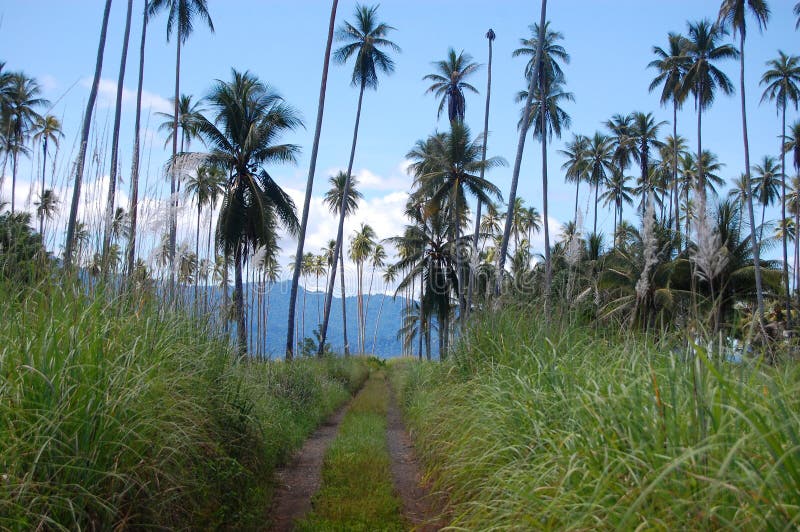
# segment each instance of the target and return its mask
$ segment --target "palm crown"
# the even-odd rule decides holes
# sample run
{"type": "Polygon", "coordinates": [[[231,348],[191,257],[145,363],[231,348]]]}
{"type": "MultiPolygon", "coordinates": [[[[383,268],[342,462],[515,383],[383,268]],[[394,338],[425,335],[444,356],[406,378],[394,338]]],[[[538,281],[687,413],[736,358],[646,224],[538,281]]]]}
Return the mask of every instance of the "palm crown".
{"type": "Polygon", "coordinates": [[[428,80],[433,82],[425,93],[434,93],[440,100],[437,114],[437,118],[440,116],[446,103],[448,108],[448,117],[451,122],[458,120],[463,121],[465,113],[465,106],[464,89],[477,94],[478,90],[464,80],[480,68],[479,64],[472,61],[472,56],[462,51],[457,54],[453,48],[448,48],[447,59],[434,62],[436,72],[425,76],[422,80],[428,80]]]}
{"type": "Polygon", "coordinates": [[[394,70],[394,61],[380,48],[387,48],[398,53],[401,49],[386,37],[393,27],[376,20],[377,5],[369,7],[358,4],[355,11],[356,21],[354,25],[346,21],[337,31],[336,40],[346,43],[334,52],[334,60],[342,64],[348,61],[351,57],[355,56],[355,63],[352,78],[352,85],[367,88],[377,88],[379,71],[390,75],[394,70]]]}

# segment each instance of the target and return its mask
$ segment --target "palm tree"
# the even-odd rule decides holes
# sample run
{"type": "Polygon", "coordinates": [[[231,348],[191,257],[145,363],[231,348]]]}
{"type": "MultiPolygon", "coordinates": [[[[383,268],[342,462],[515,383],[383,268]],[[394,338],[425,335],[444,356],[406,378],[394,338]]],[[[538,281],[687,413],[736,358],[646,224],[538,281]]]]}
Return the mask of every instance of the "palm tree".
{"type": "MultiPolygon", "coordinates": [[[[492,44],[496,36],[495,32],[490,28],[486,34],[489,45],[486,100],[484,118],[484,124],[482,154],[482,161],[485,161],[487,149],[488,136],[489,116],[491,93],[492,57],[493,48],[492,44]]],[[[482,202],[479,200],[476,207],[476,213],[474,226],[473,245],[472,253],[476,261],[478,257],[478,245],[482,206],[482,202]]],[[[475,276],[471,274],[468,289],[467,308],[465,309],[468,314],[472,306],[472,293],[474,288],[475,276]]],[[[480,178],[485,178],[485,169],[481,169],[480,178]]]]}
{"type": "Polygon", "coordinates": [[[35,203],[37,208],[36,211],[40,221],[39,233],[40,233],[43,244],[45,242],[44,227],[44,219],[51,220],[58,211],[58,206],[60,201],[52,189],[46,189],[41,193],[39,201],[35,203]]]}
{"type": "Polygon", "coordinates": [[[132,16],[133,0],[128,0],[121,58],[116,90],[114,122],[112,132],[111,159],[111,166],[109,174],[109,184],[102,252],[103,257],[107,256],[110,243],[110,222],[114,211],[118,168],[119,140],[119,134],[121,123],[122,99],[130,31],[132,16]]]}
{"type": "MultiPolygon", "coordinates": [[[[786,141],[782,149],[783,152],[792,154],[792,161],[797,176],[800,176],[800,121],[796,121],[793,125],[789,127],[789,135],[786,136],[786,141]]],[[[800,208],[794,210],[795,244],[795,263],[800,265],[800,208]]],[[[800,268],[795,267],[795,288],[798,292],[798,298],[800,298],[800,290],[797,289],[800,287],[800,268]]],[[[798,191],[798,186],[793,188],[798,191]]]]}
{"type": "MultiPolygon", "coordinates": [[[[203,165],[199,167],[194,175],[189,178],[186,185],[186,194],[194,199],[197,207],[196,233],[195,250],[195,256],[199,258],[199,246],[201,217],[203,207],[207,205],[213,205],[218,197],[223,193],[225,180],[224,172],[219,167],[203,165]]],[[[196,306],[198,301],[199,269],[198,274],[195,279],[194,294],[194,300],[196,306]]],[[[209,215],[209,227],[211,223],[211,215],[209,215]]]]}
{"type": "Polygon", "coordinates": [[[800,2],[799,2],[794,6],[793,11],[794,15],[797,17],[796,28],[796,29],[800,29],[800,2]]]}
{"type": "Polygon", "coordinates": [[[605,126],[610,132],[609,140],[612,153],[612,162],[619,168],[624,171],[628,168],[634,156],[635,146],[632,138],[633,118],[633,114],[621,115],[623,114],[615,114],[610,119],[605,122],[605,126]]]}
{"type": "MultiPolygon", "coordinates": [[[[171,160],[174,161],[178,152],[178,138],[177,133],[179,125],[180,109],[180,81],[181,49],[194,29],[194,23],[196,18],[203,20],[213,34],[214,27],[207,8],[207,0],[149,0],[148,16],[152,16],[163,10],[167,10],[167,42],[176,30],[176,55],[175,88],[173,101],[174,107],[173,115],[172,156],[171,160]]],[[[172,203],[170,211],[170,256],[173,261],[175,254],[177,223],[175,212],[177,208],[176,199],[176,172],[173,164],[171,175],[170,186],[170,202],[172,203]]]]}
{"type": "MultiPolygon", "coordinates": [[[[331,188],[326,192],[324,200],[334,216],[344,211],[345,217],[349,216],[357,210],[359,200],[363,198],[363,194],[357,189],[358,181],[356,177],[351,175],[349,180],[346,173],[340,171],[338,174],[329,178],[331,188]]],[[[345,355],[349,355],[349,344],[347,338],[346,299],[343,252],[341,248],[334,247],[334,253],[338,248],[338,253],[333,263],[328,281],[331,285],[335,280],[335,264],[338,260],[340,267],[340,286],[341,290],[344,350],[345,355]]]]}
{"type": "MultiPolygon", "coordinates": [[[[639,163],[641,171],[640,177],[642,184],[648,188],[651,188],[650,177],[650,151],[651,147],[659,148],[663,146],[662,142],[658,140],[658,130],[665,122],[656,122],[651,113],[634,112],[631,116],[632,122],[629,133],[630,137],[632,157],[639,163]]],[[[644,200],[643,203],[642,213],[644,213],[644,200]]]]}
{"type": "Polygon", "coordinates": [[[295,110],[286,104],[280,96],[251,73],[233,70],[231,82],[218,81],[207,98],[214,114],[213,122],[202,116],[198,118],[197,127],[206,144],[211,147],[208,162],[231,170],[217,228],[217,239],[223,247],[226,256],[233,256],[235,272],[235,301],[239,348],[241,355],[247,350],[246,319],[243,298],[242,271],[243,262],[250,249],[266,246],[271,249],[277,245],[276,227],[279,223],[294,233],[298,227],[293,202],[264,169],[265,164],[294,162],[300,147],[290,144],[276,144],[281,135],[302,125],[295,110]]]}
{"type": "Polygon", "coordinates": [[[423,80],[430,80],[433,84],[426,90],[426,94],[433,93],[440,101],[437,113],[437,120],[441,114],[446,104],[448,109],[448,116],[451,123],[455,121],[464,121],[465,107],[464,89],[477,94],[477,89],[464,80],[478,70],[480,65],[472,61],[472,56],[462,50],[458,55],[452,47],[448,49],[446,59],[433,63],[436,72],[425,76],[423,80]]]}
{"type": "MultiPolygon", "coordinates": [[[[613,235],[617,234],[617,224],[622,222],[622,214],[624,204],[632,205],[633,201],[632,194],[634,191],[633,187],[626,186],[631,177],[625,175],[623,171],[617,168],[614,168],[611,178],[607,180],[606,185],[607,189],[600,197],[603,201],[604,207],[613,204],[614,208],[614,230],[613,235]]],[[[614,245],[616,245],[616,235],[614,238],[614,245]]]]}
{"type": "MultiPolygon", "coordinates": [[[[344,42],[343,46],[336,50],[334,58],[338,63],[343,64],[352,57],[355,63],[351,79],[351,84],[360,88],[351,150],[342,197],[348,197],[356,145],[364,92],[366,88],[377,89],[379,72],[390,74],[394,69],[394,61],[381,48],[399,52],[400,48],[385,37],[395,28],[377,20],[377,6],[368,7],[357,5],[355,12],[356,24],[346,22],[337,31],[337,40],[344,42]]],[[[325,345],[335,280],[335,268],[331,274],[330,282],[327,290],[324,316],[320,336],[319,353],[321,357],[325,345]]],[[[335,256],[341,253],[345,214],[343,208],[339,214],[335,256]]]]}
{"type": "Polygon", "coordinates": [[[129,275],[135,270],[135,254],[138,212],[138,198],[140,155],[141,121],[141,114],[144,72],[145,49],[148,20],[149,0],[145,0],[143,5],[142,26],[139,61],[139,70],[137,90],[133,148],[130,179],[131,185],[130,203],[129,208],[131,228],[126,253],[126,270],[129,275]]]}
{"type": "Polygon", "coordinates": [[[574,212],[575,220],[577,220],[578,206],[580,183],[588,180],[587,161],[586,153],[589,149],[590,143],[590,139],[583,135],[575,134],[572,140],[566,144],[564,150],[559,150],[559,153],[566,157],[566,161],[561,167],[565,172],[565,181],[576,183],[575,205],[574,212]]]}
{"type": "Polygon", "coordinates": [[[667,136],[664,140],[660,152],[662,168],[665,173],[667,169],[665,165],[669,164],[669,170],[672,180],[672,197],[670,202],[669,217],[675,219],[675,229],[676,235],[680,236],[680,225],[679,221],[680,215],[679,209],[680,191],[678,172],[678,163],[683,156],[687,154],[687,146],[686,139],[679,135],[677,136],[667,136]]]}
{"type": "Polygon", "coordinates": [[[78,157],[75,166],[75,179],[66,236],[64,262],[66,269],[71,268],[77,221],[77,217],[87,148],[92,116],[97,95],[102,68],[104,50],[111,4],[111,0],[106,0],[99,42],[94,76],[92,85],[83,118],[83,123],[78,157]]]}
{"type": "Polygon", "coordinates": [[[335,19],[339,0],[333,0],[332,4],[322,71],[322,76],[319,95],[315,131],[310,160],[309,170],[299,231],[297,249],[295,256],[297,261],[293,272],[288,312],[288,320],[285,357],[287,361],[291,361],[293,357],[295,307],[299,282],[299,262],[304,253],[304,247],[314,180],[323,117],[328,74],[335,24],[335,19]]]}
{"type": "MultiPolygon", "coordinates": [[[[544,223],[545,289],[545,301],[549,301],[549,296],[552,272],[552,267],[550,255],[550,240],[548,218],[549,205],[548,200],[547,142],[555,136],[560,139],[563,130],[568,129],[572,123],[569,116],[561,107],[562,102],[574,102],[573,94],[563,90],[561,81],[564,76],[548,78],[548,70],[555,70],[550,64],[558,64],[553,58],[543,59],[549,56],[551,48],[555,47],[560,49],[562,59],[566,62],[570,59],[560,46],[551,44],[542,54],[542,61],[539,86],[534,97],[535,105],[528,116],[526,122],[524,115],[519,127],[529,128],[533,126],[533,137],[541,142],[542,152],[542,190],[544,223]]],[[[553,38],[560,38],[560,34],[553,32],[549,32],[544,42],[551,43],[553,38]]],[[[527,90],[518,92],[517,102],[527,100],[527,90]]]]}
{"type": "MultiPolygon", "coordinates": [[[[755,19],[760,31],[766,28],[770,13],[766,0],[722,0],[718,18],[718,26],[732,27],[734,38],[738,32],[740,43],[738,54],[740,61],[740,89],[744,154],[744,171],[748,182],[751,169],[747,123],[746,102],[745,71],[745,44],[747,25],[747,16],[748,10],[755,19]]],[[[753,229],[751,233],[751,244],[753,248],[753,260],[755,272],[758,313],[758,323],[763,324],[764,310],[759,243],[756,238],[754,227],[755,222],[752,197],[747,200],[749,220],[753,229]]]]}
{"type": "MultiPolygon", "coordinates": [[[[387,254],[384,246],[380,243],[376,242],[372,250],[369,260],[371,267],[370,279],[367,296],[364,307],[364,326],[366,331],[366,325],[369,315],[369,307],[371,300],[375,271],[380,268],[384,268],[386,265],[387,254]]],[[[373,344],[373,349],[371,353],[375,353],[373,344]]]]}
{"type": "MultiPolygon", "coordinates": [[[[660,100],[661,106],[672,102],[673,110],[673,133],[671,138],[675,140],[679,139],[677,132],[677,112],[684,102],[687,95],[681,93],[681,87],[684,82],[684,78],[689,66],[689,59],[686,54],[687,42],[684,36],[674,33],[668,33],[668,51],[654,45],[653,52],[657,58],[648,64],[648,68],[655,68],[658,73],[649,86],[649,92],[654,91],[658,86],[662,86],[660,100]]],[[[678,160],[680,156],[677,149],[670,150],[672,169],[673,191],[673,200],[676,207],[675,224],[677,235],[680,231],[677,209],[678,205],[678,192],[676,187],[678,180],[678,160]]]]}
{"type": "MultiPolygon", "coordinates": [[[[465,305],[461,298],[466,295],[463,289],[460,257],[461,229],[463,211],[466,207],[466,192],[485,203],[492,202],[492,197],[500,198],[500,190],[487,180],[475,175],[482,169],[488,169],[504,165],[505,161],[497,156],[486,159],[482,156],[482,139],[472,139],[469,128],[460,121],[452,122],[450,133],[432,136],[433,149],[428,161],[417,161],[424,172],[417,177],[420,188],[416,195],[423,194],[434,205],[440,206],[447,202],[452,221],[450,227],[452,232],[451,241],[457,248],[454,252],[456,272],[456,294],[463,310],[465,305]]],[[[414,156],[412,151],[408,156],[414,156]]]]}
{"type": "Polygon", "coordinates": [[[362,223],[359,230],[353,235],[349,254],[352,261],[356,264],[357,276],[357,297],[358,313],[359,353],[365,353],[365,331],[366,327],[363,282],[364,264],[370,257],[374,251],[376,235],[372,227],[367,224],[362,223]]]}
{"type": "Polygon", "coordinates": [[[754,196],[758,199],[762,206],[762,212],[761,223],[759,233],[759,240],[763,240],[763,232],[765,213],[765,209],[777,199],[783,176],[775,158],[771,156],[764,156],[760,164],[754,165],[753,169],[756,174],[752,180],[754,196]]]}
{"type": "Polygon", "coordinates": [[[29,151],[25,144],[34,126],[41,118],[35,109],[42,106],[48,105],[48,101],[40,97],[41,89],[36,80],[28,77],[22,72],[10,74],[3,92],[5,101],[3,112],[6,123],[5,145],[4,150],[12,156],[12,167],[11,212],[15,213],[15,194],[19,155],[29,155],[29,151]]]}
{"type": "MultiPolygon", "coordinates": [[[[40,117],[36,122],[33,140],[42,143],[42,150],[43,156],[41,190],[40,197],[45,198],[45,179],[47,162],[48,144],[50,141],[58,147],[60,139],[64,136],[61,129],[61,122],[54,116],[49,114],[44,117],[40,117]]],[[[40,217],[40,234],[42,234],[42,226],[40,217]]]]}
{"type": "MultiPolygon", "coordinates": [[[[539,86],[540,69],[544,46],[546,26],[546,12],[547,0],[542,0],[541,5],[538,40],[528,90],[528,97],[524,105],[523,116],[529,116],[532,108],[535,88],[539,86]]],[[[513,205],[515,201],[527,130],[521,127],[512,174],[508,205],[513,205]]],[[[497,293],[500,289],[503,277],[502,273],[504,269],[512,223],[512,210],[509,209],[503,233],[498,260],[498,272],[496,288],[497,293]]]]}
{"type": "MultiPolygon", "coordinates": [[[[767,100],[776,102],[778,110],[781,114],[781,173],[782,177],[781,190],[781,220],[786,220],[787,187],[786,182],[786,107],[793,103],[796,111],[800,100],[800,56],[788,56],[783,52],[779,50],[779,58],[768,61],[767,65],[771,68],[764,73],[760,83],[766,86],[760,102],[767,100]]],[[[791,317],[791,304],[789,288],[788,257],[788,245],[787,232],[782,230],[783,270],[787,317],[791,317]]]]}
{"type": "Polygon", "coordinates": [[[597,131],[589,141],[588,149],[585,153],[588,182],[594,187],[595,197],[595,203],[593,233],[597,234],[597,214],[599,202],[599,188],[605,185],[608,179],[607,172],[613,172],[616,167],[613,162],[612,145],[611,139],[597,131]]]}
{"type": "MultiPolygon", "coordinates": [[[[180,100],[178,107],[178,126],[180,130],[180,148],[179,152],[183,152],[189,149],[192,140],[199,137],[196,125],[197,118],[203,113],[202,101],[192,101],[194,96],[190,95],[182,94],[180,100]]],[[[166,132],[165,148],[172,142],[174,134],[174,115],[170,113],[157,112],[155,114],[165,120],[159,125],[158,130],[166,132]]]]}

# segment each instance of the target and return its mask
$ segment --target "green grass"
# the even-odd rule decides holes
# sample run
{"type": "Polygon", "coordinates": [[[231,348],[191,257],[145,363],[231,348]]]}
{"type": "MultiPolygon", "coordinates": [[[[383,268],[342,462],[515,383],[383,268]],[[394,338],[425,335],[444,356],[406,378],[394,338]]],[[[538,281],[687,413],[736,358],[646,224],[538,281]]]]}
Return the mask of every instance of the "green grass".
{"type": "Polygon", "coordinates": [[[323,530],[373,531],[406,530],[400,511],[400,502],[394,493],[386,435],[386,416],[388,400],[388,388],[382,372],[373,375],[353,402],[341,425],[337,436],[326,453],[323,466],[321,490],[313,499],[314,511],[298,524],[298,530],[318,531],[323,530]]]}
{"type": "Polygon", "coordinates": [[[800,523],[800,371],[796,362],[772,368],[753,361],[740,365],[722,364],[634,336],[620,337],[586,329],[564,328],[547,332],[530,320],[533,310],[510,308],[485,317],[466,332],[451,361],[442,365],[407,362],[394,366],[392,376],[402,393],[404,407],[421,455],[438,488],[449,493],[453,526],[465,529],[521,528],[526,529],[795,529],[800,523]]]}
{"type": "Polygon", "coordinates": [[[0,280],[0,441],[0,529],[225,528],[252,529],[261,526],[270,499],[272,470],[301,443],[314,427],[357,389],[367,376],[366,364],[358,359],[313,361],[301,360],[291,363],[235,363],[232,348],[189,317],[162,310],[144,294],[133,297],[104,294],[88,295],[81,286],[62,287],[53,282],[22,288],[0,280]]]}

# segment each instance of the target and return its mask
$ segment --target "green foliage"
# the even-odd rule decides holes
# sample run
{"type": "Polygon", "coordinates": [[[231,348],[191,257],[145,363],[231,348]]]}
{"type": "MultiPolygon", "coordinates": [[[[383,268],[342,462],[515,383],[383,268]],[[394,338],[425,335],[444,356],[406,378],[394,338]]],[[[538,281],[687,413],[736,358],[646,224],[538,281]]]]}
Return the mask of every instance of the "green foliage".
{"type": "Polygon", "coordinates": [[[686,344],[654,343],[645,337],[609,335],[588,328],[554,327],[548,331],[530,320],[534,309],[509,308],[485,316],[467,331],[449,363],[437,365],[408,362],[392,367],[420,453],[435,481],[435,488],[450,493],[451,526],[460,529],[489,529],[513,524],[524,529],[791,529],[800,520],[800,461],[797,430],[800,422],[800,368],[795,364],[770,368],[751,360],[738,365],[710,360],[703,349],[691,350],[686,344]]]}
{"type": "Polygon", "coordinates": [[[394,494],[386,436],[386,417],[388,401],[388,390],[383,373],[377,373],[368,381],[363,390],[353,402],[339,429],[339,433],[327,452],[324,460],[322,486],[313,501],[314,511],[299,524],[298,529],[311,531],[330,530],[367,531],[378,530],[389,531],[406,529],[400,515],[400,502],[394,494]]]}
{"type": "Polygon", "coordinates": [[[96,296],[88,295],[81,285],[65,288],[48,284],[21,288],[0,280],[0,352],[0,529],[81,529],[150,528],[187,529],[228,527],[250,529],[259,527],[270,498],[272,470],[367,377],[366,366],[358,359],[335,361],[302,360],[290,365],[279,363],[236,363],[230,346],[185,316],[159,310],[151,301],[129,297],[116,297],[99,289],[96,296]]]}
{"type": "Polygon", "coordinates": [[[47,271],[49,261],[40,235],[34,232],[30,224],[30,215],[26,213],[20,213],[12,214],[8,212],[0,215],[0,279],[5,279],[17,282],[29,283],[43,276],[47,271]]]}

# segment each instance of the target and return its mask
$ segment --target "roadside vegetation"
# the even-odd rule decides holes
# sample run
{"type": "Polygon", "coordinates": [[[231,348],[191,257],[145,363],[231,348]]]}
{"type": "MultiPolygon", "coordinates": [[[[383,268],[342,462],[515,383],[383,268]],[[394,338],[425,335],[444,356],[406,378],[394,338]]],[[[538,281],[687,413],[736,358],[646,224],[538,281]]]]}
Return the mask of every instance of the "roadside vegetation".
{"type": "Polygon", "coordinates": [[[800,369],[795,363],[772,366],[752,357],[736,364],[715,359],[701,347],[688,345],[685,337],[675,341],[588,327],[551,325],[549,329],[529,319],[537,310],[523,305],[510,305],[499,312],[483,315],[464,334],[448,362],[441,364],[406,362],[393,366],[393,377],[420,453],[438,489],[450,494],[451,525],[463,530],[513,526],[528,529],[793,529],[800,521],[800,369]]]}
{"type": "Polygon", "coordinates": [[[361,385],[369,372],[361,359],[298,359],[291,365],[238,360],[229,342],[212,334],[202,321],[158,306],[151,291],[121,294],[98,287],[89,295],[83,282],[50,281],[51,272],[33,286],[0,277],[0,399],[0,529],[214,528],[220,526],[254,529],[262,521],[270,500],[272,471],[328,415],[361,385]]]}
{"type": "Polygon", "coordinates": [[[340,427],[339,433],[326,454],[323,466],[321,489],[313,500],[314,511],[298,524],[298,529],[311,531],[328,530],[407,530],[400,511],[401,504],[394,491],[390,466],[390,459],[386,438],[386,417],[389,394],[384,373],[376,371],[353,402],[340,427]]]}

